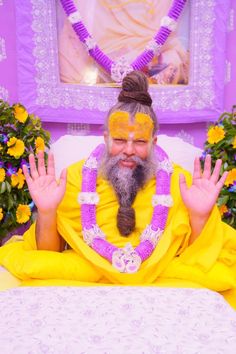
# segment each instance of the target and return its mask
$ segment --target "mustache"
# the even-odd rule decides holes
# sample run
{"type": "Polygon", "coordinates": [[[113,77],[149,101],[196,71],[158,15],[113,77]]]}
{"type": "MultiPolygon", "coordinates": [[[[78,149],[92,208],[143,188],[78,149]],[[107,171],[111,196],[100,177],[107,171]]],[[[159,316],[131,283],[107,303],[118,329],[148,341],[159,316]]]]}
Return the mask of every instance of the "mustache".
{"type": "Polygon", "coordinates": [[[116,156],[112,157],[108,157],[110,162],[111,162],[115,165],[119,163],[121,161],[134,162],[138,165],[144,166],[145,165],[145,161],[140,158],[141,157],[135,156],[129,157],[122,153],[121,153],[116,156]]]}

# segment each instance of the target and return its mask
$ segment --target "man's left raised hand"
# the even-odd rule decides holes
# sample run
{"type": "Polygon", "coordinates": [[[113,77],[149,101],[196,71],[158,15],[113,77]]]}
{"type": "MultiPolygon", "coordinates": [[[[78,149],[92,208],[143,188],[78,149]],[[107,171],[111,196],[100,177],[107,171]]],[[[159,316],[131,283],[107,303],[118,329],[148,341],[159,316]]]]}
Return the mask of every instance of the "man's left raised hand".
{"type": "Polygon", "coordinates": [[[200,161],[199,157],[195,158],[194,164],[193,181],[190,187],[187,186],[186,181],[184,175],[181,174],[179,180],[180,185],[180,189],[183,201],[188,211],[190,216],[206,219],[206,221],[210,214],[212,209],[216,202],[219,194],[223,186],[227,176],[227,172],[224,172],[220,178],[220,171],[222,163],[222,160],[217,160],[214,169],[211,174],[211,156],[207,155],[205,160],[203,172],[201,169],[200,161]]]}

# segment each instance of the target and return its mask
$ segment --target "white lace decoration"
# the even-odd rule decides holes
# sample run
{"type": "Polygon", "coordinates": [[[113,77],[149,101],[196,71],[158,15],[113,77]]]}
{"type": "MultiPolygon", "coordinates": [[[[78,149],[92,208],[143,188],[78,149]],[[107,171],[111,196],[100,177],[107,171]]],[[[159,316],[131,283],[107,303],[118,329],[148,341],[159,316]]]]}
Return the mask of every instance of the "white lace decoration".
{"type": "Polygon", "coordinates": [[[92,38],[91,37],[87,37],[84,44],[85,44],[88,51],[95,48],[97,45],[96,41],[92,38]]]}
{"type": "Polygon", "coordinates": [[[157,43],[153,38],[151,41],[149,41],[145,48],[148,52],[149,50],[153,52],[154,54],[159,55],[161,51],[162,45],[157,43]]]}
{"type": "Polygon", "coordinates": [[[167,207],[171,207],[173,204],[173,200],[170,194],[166,195],[165,194],[161,195],[154,194],[152,197],[152,204],[154,207],[158,205],[166,206],[167,207]]]}
{"type": "Polygon", "coordinates": [[[1,37],[0,38],[0,62],[6,59],[7,57],[6,52],[5,39],[1,37]]]}
{"type": "Polygon", "coordinates": [[[80,192],[78,195],[78,203],[81,204],[90,204],[95,205],[93,204],[98,204],[99,200],[99,196],[98,193],[94,192],[80,192]]]}
{"type": "Polygon", "coordinates": [[[92,245],[94,238],[99,238],[104,239],[106,238],[104,234],[101,230],[97,224],[92,227],[93,228],[87,229],[83,229],[82,232],[83,238],[87,245],[88,244],[90,246],[92,245]]]}
{"type": "Polygon", "coordinates": [[[172,18],[168,16],[164,16],[161,20],[161,26],[165,27],[171,31],[175,31],[177,26],[177,22],[172,18]]]}
{"type": "Polygon", "coordinates": [[[97,169],[98,165],[98,162],[96,158],[92,156],[91,156],[85,161],[84,165],[86,168],[93,169],[97,169]]]}
{"type": "Polygon", "coordinates": [[[145,241],[148,240],[151,244],[152,242],[153,247],[156,247],[157,244],[163,232],[164,231],[159,228],[155,231],[152,229],[151,225],[148,225],[143,232],[140,237],[141,241],[145,241]]]}
{"type": "Polygon", "coordinates": [[[9,97],[9,93],[8,91],[5,87],[1,86],[0,87],[0,95],[1,99],[2,99],[6,101],[7,101],[9,97]]]}
{"type": "Polygon", "coordinates": [[[74,24],[80,22],[82,19],[81,15],[79,11],[76,11],[72,13],[68,16],[68,18],[71,24],[74,24]]]}
{"type": "Polygon", "coordinates": [[[141,258],[138,254],[134,249],[130,243],[127,243],[124,248],[114,251],[112,255],[112,263],[113,267],[117,269],[119,272],[124,273],[135,273],[139,269],[142,262],[141,258]]]}
{"type": "Polygon", "coordinates": [[[117,61],[112,64],[111,71],[111,79],[119,83],[120,82],[122,82],[123,78],[129,73],[134,70],[133,69],[132,66],[129,64],[125,57],[121,56],[117,61]]]}
{"type": "Polygon", "coordinates": [[[172,163],[169,159],[164,159],[163,161],[159,161],[158,164],[158,170],[162,169],[163,170],[169,174],[173,172],[173,168],[172,163]]]}

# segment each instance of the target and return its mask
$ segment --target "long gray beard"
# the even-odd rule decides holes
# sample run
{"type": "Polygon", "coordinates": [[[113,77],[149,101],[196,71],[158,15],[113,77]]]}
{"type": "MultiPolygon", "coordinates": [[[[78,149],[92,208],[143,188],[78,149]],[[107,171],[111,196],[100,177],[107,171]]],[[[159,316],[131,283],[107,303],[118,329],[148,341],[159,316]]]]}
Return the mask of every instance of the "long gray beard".
{"type": "Polygon", "coordinates": [[[138,191],[142,188],[149,179],[155,175],[157,163],[151,151],[149,158],[144,160],[138,157],[132,157],[131,160],[136,162],[137,166],[133,169],[126,167],[120,167],[119,164],[120,160],[128,159],[125,155],[121,154],[114,157],[111,157],[108,155],[105,156],[100,166],[100,171],[103,176],[110,182],[114,189],[116,193],[120,206],[125,207],[130,207],[133,203],[138,191]]]}

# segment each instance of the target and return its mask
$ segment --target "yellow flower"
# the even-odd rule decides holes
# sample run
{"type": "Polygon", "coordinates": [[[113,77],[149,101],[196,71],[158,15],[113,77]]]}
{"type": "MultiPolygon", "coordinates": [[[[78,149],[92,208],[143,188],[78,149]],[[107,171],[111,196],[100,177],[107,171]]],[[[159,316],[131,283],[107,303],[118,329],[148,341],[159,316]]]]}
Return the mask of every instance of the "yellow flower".
{"type": "Polygon", "coordinates": [[[16,188],[21,189],[23,187],[25,180],[25,178],[22,172],[22,169],[20,168],[17,173],[12,175],[11,178],[11,183],[12,187],[16,187],[18,184],[18,187],[16,188]]]}
{"type": "Polygon", "coordinates": [[[224,203],[219,209],[221,216],[223,216],[227,211],[228,213],[228,208],[224,203]]]}
{"type": "Polygon", "coordinates": [[[0,152],[3,148],[1,144],[0,143],[0,152]]]}
{"type": "Polygon", "coordinates": [[[232,144],[234,149],[236,149],[236,136],[235,136],[233,141],[232,144]]]}
{"type": "Polygon", "coordinates": [[[19,204],[16,211],[16,219],[19,224],[25,223],[30,219],[31,213],[30,207],[27,205],[19,204]]]}
{"type": "Polygon", "coordinates": [[[22,123],[26,123],[24,122],[26,121],[28,117],[28,113],[26,109],[21,105],[19,104],[17,104],[13,106],[14,110],[14,115],[17,120],[22,123]]]}
{"type": "Polygon", "coordinates": [[[1,207],[0,210],[0,222],[3,218],[3,211],[2,213],[3,209],[1,207]]]}
{"type": "Polygon", "coordinates": [[[9,147],[7,151],[8,154],[16,158],[18,158],[24,153],[25,147],[24,142],[22,140],[15,138],[17,137],[12,137],[7,143],[8,147],[9,147]]]}
{"type": "Polygon", "coordinates": [[[234,183],[235,180],[236,182],[236,168],[233,168],[233,169],[229,171],[227,177],[225,181],[225,185],[228,186],[229,186],[229,185],[234,183]]]}
{"type": "Polygon", "coordinates": [[[0,168],[0,182],[3,182],[5,179],[5,170],[2,168],[0,168]]]}
{"type": "Polygon", "coordinates": [[[217,143],[222,140],[225,136],[225,132],[223,128],[218,126],[215,126],[210,128],[207,134],[208,138],[207,140],[210,144],[214,144],[217,143]]]}
{"type": "Polygon", "coordinates": [[[44,151],[45,149],[45,144],[44,140],[40,137],[37,137],[35,141],[36,153],[38,153],[40,151],[44,151]]]}

